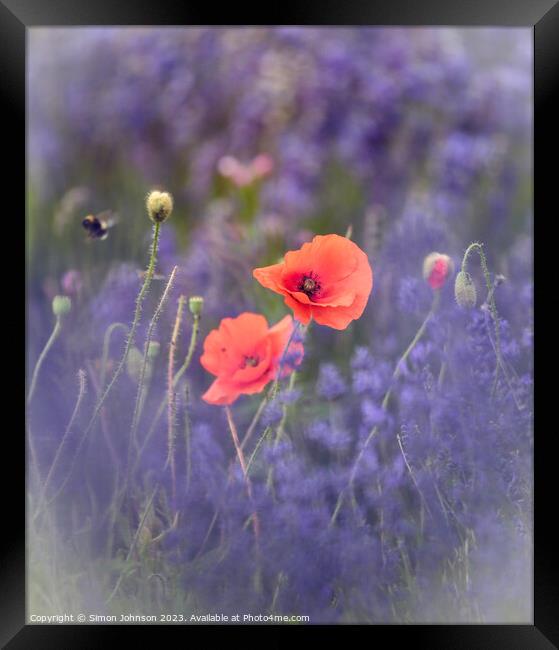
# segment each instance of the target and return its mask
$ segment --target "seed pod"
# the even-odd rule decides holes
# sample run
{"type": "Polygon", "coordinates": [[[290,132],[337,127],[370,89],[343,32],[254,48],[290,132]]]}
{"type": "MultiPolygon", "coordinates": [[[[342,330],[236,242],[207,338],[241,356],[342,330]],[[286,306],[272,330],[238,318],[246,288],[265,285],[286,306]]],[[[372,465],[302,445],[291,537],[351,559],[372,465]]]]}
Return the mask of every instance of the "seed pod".
{"type": "Polygon", "coordinates": [[[71,309],[71,299],[67,296],[56,295],[52,302],[52,308],[53,312],[56,317],[61,317],[69,313],[71,309]]]}
{"type": "Polygon", "coordinates": [[[199,296],[191,296],[189,299],[189,309],[193,316],[200,316],[202,311],[204,301],[203,297],[199,296]]]}
{"type": "Polygon", "coordinates": [[[469,309],[475,307],[477,300],[477,294],[475,286],[470,275],[464,271],[460,271],[457,275],[455,282],[455,298],[457,303],[460,307],[469,309]]]}
{"type": "Polygon", "coordinates": [[[130,378],[134,381],[139,381],[141,375],[143,364],[143,354],[137,347],[133,347],[129,352],[126,363],[127,365],[127,372],[130,378]]]}
{"type": "Polygon", "coordinates": [[[150,342],[148,346],[147,354],[149,359],[153,359],[156,358],[159,353],[160,349],[160,343],[157,341],[150,341],[150,342]]]}

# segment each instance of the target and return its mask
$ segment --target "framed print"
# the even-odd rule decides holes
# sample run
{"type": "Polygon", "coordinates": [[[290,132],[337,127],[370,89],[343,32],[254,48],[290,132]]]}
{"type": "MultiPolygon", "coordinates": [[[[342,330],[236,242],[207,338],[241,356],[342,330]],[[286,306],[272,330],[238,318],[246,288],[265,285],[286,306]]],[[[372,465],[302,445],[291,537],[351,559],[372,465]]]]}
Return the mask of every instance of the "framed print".
{"type": "Polygon", "coordinates": [[[107,634],[190,632],[185,626],[216,630],[283,628],[299,633],[370,626],[387,636],[407,634],[427,648],[552,648],[557,642],[557,586],[547,534],[550,454],[534,426],[534,215],[550,209],[551,173],[542,156],[551,147],[558,69],[559,8],[551,1],[531,4],[490,2],[478,7],[434,5],[423,13],[393,3],[382,8],[311,15],[310,6],[293,17],[215,25],[204,13],[174,12],[163,3],[140,12],[126,2],[114,8],[2,2],[4,86],[14,112],[4,123],[21,125],[21,170],[25,169],[25,445],[19,447],[21,501],[5,575],[5,647],[99,647],[107,634]]]}

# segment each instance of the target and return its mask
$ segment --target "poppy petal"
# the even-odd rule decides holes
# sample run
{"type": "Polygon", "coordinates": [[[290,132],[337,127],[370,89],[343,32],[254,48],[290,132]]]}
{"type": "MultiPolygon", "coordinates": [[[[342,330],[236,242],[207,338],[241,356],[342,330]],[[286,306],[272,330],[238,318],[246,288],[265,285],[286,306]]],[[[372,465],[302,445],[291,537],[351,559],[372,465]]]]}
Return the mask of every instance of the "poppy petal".
{"type": "Polygon", "coordinates": [[[338,235],[333,234],[324,236],[318,235],[313,239],[310,252],[311,262],[314,270],[324,282],[329,284],[338,282],[347,278],[358,268],[358,260],[356,254],[360,249],[355,243],[348,239],[338,235]]]}
{"type": "Polygon", "coordinates": [[[253,269],[253,276],[261,285],[278,293],[282,293],[283,287],[281,279],[281,275],[284,264],[280,263],[269,266],[253,269]]]}
{"type": "Polygon", "coordinates": [[[310,322],[311,314],[311,306],[299,302],[295,299],[289,294],[284,295],[284,301],[287,306],[292,309],[294,313],[294,317],[304,325],[306,325],[310,322]]]}
{"type": "Polygon", "coordinates": [[[202,399],[208,403],[215,405],[228,405],[233,403],[241,393],[236,387],[220,378],[217,378],[210,386],[206,392],[202,395],[202,399]]]}
{"type": "Polygon", "coordinates": [[[233,372],[238,365],[237,361],[238,355],[233,342],[220,330],[214,328],[207,336],[204,342],[204,351],[200,358],[201,365],[210,373],[216,375],[226,372],[233,372]]]}
{"type": "Polygon", "coordinates": [[[362,314],[368,302],[368,293],[357,296],[353,304],[348,307],[311,307],[312,311],[312,317],[317,323],[341,330],[346,329],[350,322],[359,318],[362,314]]]}

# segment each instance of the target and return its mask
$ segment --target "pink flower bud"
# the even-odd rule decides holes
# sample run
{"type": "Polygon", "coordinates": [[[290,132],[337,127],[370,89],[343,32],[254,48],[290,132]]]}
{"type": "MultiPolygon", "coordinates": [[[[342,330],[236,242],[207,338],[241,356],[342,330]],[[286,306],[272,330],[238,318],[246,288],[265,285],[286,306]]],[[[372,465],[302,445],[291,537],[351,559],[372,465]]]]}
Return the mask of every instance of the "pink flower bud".
{"type": "Polygon", "coordinates": [[[258,154],[253,160],[251,164],[252,170],[254,174],[255,178],[259,179],[264,177],[268,175],[272,172],[274,165],[273,159],[267,154],[258,154]]]}
{"type": "Polygon", "coordinates": [[[74,269],[72,269],[63,274],[61,280],[61,284],[64,294],[69,295],[74,295],[78,294],[81,290],[83,285],[81,274],[80,272],[74,269]]]}
{"type": "Polygon", "coordinates": [[[235,174],[240,164],[238,160],[232,156],[227,155],[220,158],[218,162],[217,168],[220,174],[225,177],[229,178],[235,174]]]}
{"type": "Polygon", "coordinates": [[[219,161],[217,167],[219,173],[238,187],[245,187],[266,176],[271,173],[274,165],[273,160],[268,154],[260,154],[253,159],[248,165],[241,162],[234,157],[229,155],[223,156],[219,161]]]}
{"type": "Polygon", "coordinates": [[[423,269],[423,277],[433,289],[440,289],[445,283],[449,276],[453,274],[454,269],[454,265],[450,257],[447,255],[436,252],[432,252],[424,258],[423,269]]]}

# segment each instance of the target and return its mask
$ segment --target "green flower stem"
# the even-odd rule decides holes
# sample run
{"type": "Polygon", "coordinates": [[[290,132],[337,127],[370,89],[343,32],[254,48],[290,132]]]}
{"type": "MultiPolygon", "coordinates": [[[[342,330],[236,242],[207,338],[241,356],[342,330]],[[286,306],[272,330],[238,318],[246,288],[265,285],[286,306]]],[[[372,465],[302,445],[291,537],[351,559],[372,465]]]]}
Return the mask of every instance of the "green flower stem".
{"type": "MultiPolygon", "coordinates": [[[[275,449],[277,447],[282,437],[287,417],[287,412],[288,408],[287,404],[282,404],[282,416],[277,428],[276,433],[273,445],[275,449]]],[[[295,370],[291,374],[288,386],[288,390],[291,391],[294,386],[297,374],[295,370]]],[[[272,487],[273,477],[273,467],[268,470],[267,482],[266,483],[268,488],[272,487]]],[[[252,462],[252,456],[251,459],[252,462]]]]}
{"type": "Polygon", "coordinates": [[[173,380],[173,386],[176,386],[190,365],[196,345],[200,324],[200,315],[194,315],[193,320],[193,326],[188,350],[184,361],[181,367],[177,372],[173,380]]]}
{"type": "Polygon", "coordinates": [[[133,345],[141,315],[143,302],[147,294],[153,278],[156,263],[160,230],[161,224],[156,222],[153,229],[153,237],[149,262],[144,281],[137,297],[134,318],[131,326],[122,357],[114,373],[112,378],[95,407],[92,415],[82,434],[76,450],[75,457],[78,455],[101,410],[103,405],[112,389],[123,371],[129,352],[133,345]]]}
{"type": "MultiPolygon", "coordinates": [[[[435,290],[431,308],[415,335],[413,339],[398,361],[392,376],[392,382],[399,377],[402,367],[417,344],[424,334],[428,324],[438,307],[440,300],[440,294],[439,290],[435,290]]],[[[365,452],[370,442],[378,434],[379,426],[377,423],[371,430],[354,463],[347,486],[340,493],[333,513],[330,522],[330,527],[334,524],[337,518],[339,512],[343,504],[346,492],[350,489],[354,502],[353,486],[358,467],[365,452]]],[[[392,392],[393,386],[392,384],[385,394],[381,404],[383,412],[387,409],[392,392]]]]}
{"type": "Polygon", "coordinates": [[[271,400],[275,398],[278,392],[281,370],[289,348],[292,342],[296,332],[300,326],[300,322],[296,320],[290,336],[282,353],[278,367],[278,371],[270,389],[262,400],[245,434],[241,443],[241,448],[242,450],[253,434],[255,429],[266,406],[271,400]]]}
{"type": "MultiPolygon", "coordinates": [[[[125,562],[125,566],[127,565],[137,544],[151,508],[156,494],[160,485],[156,485],[149,499],[133,539],[128,552],[125,562]]],[[[125,569],[123,569],[120,574],[113,590],[105,602],[105,604],[109,604],[118,591],[124,576],[125,569]]]]}
{"type": "MultiPolygon", "coordinates": [[[[279,443],[285,427],[285,423],[287,418],[288,406],[285,402],[282,406],[282,417],[278,426],[275,441],[275,447],[279,443]]],[[[294,370],[291,374],[288,385],[288,391],[292,391],[294,387],[297,376],[297,372],[294,370]]]]}
{"type": "Polygon", "coordinates": [[[35,517],[39,514],[41,508],[46,498],[48,489],[61,454],[62,450],[73,427],[86,391],[86,375],[84,370],[79,370],[78,375],[79,388],[76,403],[68,424],[56,452],[52,463],[45,479],[35,517]]]}
{"type": "Polygon", "coordinates": [[[141,415],[144,396],[144,387],[149,363],[148,354],[150,345],[155,327],[158,321],[167,300],[175,279],[176,273],[178,268],[176,265],[172,270],[155,312],[149,324],[144,345],[144,350],[141,370],[139,380],[131,431],[131,438],[134,440],[141,415]]]}
{"type": "Polygon", "coordinates": [[[259,200],[259,182],[254,182],[247,186],[239,188],[238,192],[240,200],[240,220],[247,225],[252,225],[255,216],[258,210],[259,200]]]}
{"type": "Polygon", "coordinates": [[[486,300],[488,304],[494,324],[495,334],[495,345],[497,362],[495,372],[493,390],[495,389],[498,376],[499,368],[503,366],[501,351],[499,319],[494,296],[494,288],[492,284],[487,262],[487,260],[482,243],[474,242],[467,248],[462,261],[461,270],[467,273],[469,258],[474,252],[478,253],[488,293],[486,300]]]}
{"type": "Polygon", "coordinates": [[[49,338],[36,363],[33,373],[30,387],[27,399],[27,403],[29,406],[35,391],[39,374],[45,359],[60,333],[61,329],[61,316],[57,316],[53,330],[49,338]]]}
{"type": "MultiPolygon", "coordinates": [[[[45,480],[37,513],[34,518],[38,515],[41,507],[47,497],[47,492],[63,448],[74,425],[83,399],[85,395],[86,385],[86,376],[84,371],[80,370],[78,373],[79,386],[78,397],[71,416],[63,435],[45,480]]],[[[56,492],[47,502],[47,506],[54,502],[65,488],[72,473],[77,454],[75,452],[70,465],[70,470],[56,492]]]]}
{"type": "MultiPolygon", "coordinates": [[[[189,346],[185,359],[181,367],[174,376],[173,381],[173,389],[178,383],[189,367],[193,357],[194,350],[195,350],[200,327],[200,315],[193,315],[193,324],[189,346]]],[[[141,457],[147,445],[151,439],[155,431],[157,425],[167,405],[168,394],[166,393],[153,419],[149,430],[143,443],[140,448],[138,455],[138,462],[141,457]]]]}
{"type": "Polygon", "coordinates": [[[193,561],[196,561],[202,554],[213,530],[217,521],[220,511],[219,509],[216,509],[213,516],[205,536],[201,544],[200,548],[195,556],[194,555],[193,561]]]}
{"type": "Polygon", "coordinates": [[[148,357],[149,347],[153,334],[154,329],[166,302],[174,281],[178,268],[176,265],[172,270],[158,305],[150,322],[146,336],[141,370],[139,379],[130,433],[129,439],[127,461],[127,486],[130,479],[130,474],[132,449],[136,444],[136,435],[138,426],[141,416],[145,397],[146,379],[146,374],[148,366],[148,357]]]}
{"type": "Polygon", "coordinates": [[[113,332],[120,329],[127,334],[128,332],[128,327],[125,323],[115,322],[110,325],[107,329],[104,337],[102,357],[101,367],[100,390],[104,389],[106,381],[106,376],[110,344],[113,332]]]}
{"type": "Polygon", "coordinates": [[[28,425],[27,428],[27,438],[29,451],[29,455],[33,469],[34,474],[38,485],[40,488],[41,480],[41,474],[36,450],[31,429],[28,425]]]}
{"type": "Polygon", "coordinates": [[[85,436],[92,426],[102,406],[123,370],[130,350],[134,344],[137,328],[140,320],[143,302],[146,296],[152,281],[155,270],[161,224],[157,222],[154,225],[150,258],[144,282],[137,297],[134,317],[122,358],[110,382],[95,408],[94,412],[86,429],[85,436]]]}
{"type": "Polygon", "coordinates": [[[260,403],[246,432],[241,443],[241,449],[243,449],[248,441],[252,436],[257,425],[264,410],[266,406],[270,401],[272,392],[272,387],[270,389],[260,403]]]}
{"type": "Polygon", "coordinates": [[[248,461],[246,466],[247,474],[249,474],[251,465],[255,459],[260,448],[263,443],[269,435],[272,430],[271,427],[267,426],[262,435],[258,441],[248,461]]]}
{"type": "Polygon", "coordinates": [[[185,380],[184,389],[184,431],[185,445],[186,487],[186,491],[189,490],[191,479],[191,425],[189,411],[190,391],[189,382],[185,380]]]}
{"type": "Polygon", "coordinates": [[[399,432],[396,433],[397,442],[406,467],[409,473],[413,483],[419,494],[423,504],[428,513],[432,515],[427,502],[419,485],[412,470],[411,466],[408,461],[404,448],[401,437],[399,432]]]}
{"type": "MultiPolygon", "coordinates": [[[[240,446],[237,430],[232,417],[231,409],[226,405],[225,410],[230,430],[237,455],[243,474],[246,486],[247,494],[251,502],[253,502],[252,485],[247,472],[247,468],[242,450],[240,446]]],[[[253,529],[257,545],[258,545],[260,525],[257,513],[254,510],[252,518],[253,529]]]]}
{"type": "Polygon", "coordinates": [[[172,480],[172,494],[174,503],[176,499],[176,475],[175,452],[175,417],[176,413],[174,383],[174,368],[175,352],[177,345],[182,319],[182,315],[186,298],[184,296],[180,296],[174,325],[169,348],[167,383],[168,381],[167,396],[168,444],[168,454],[166,464],[170,464],[172,480]]]}

